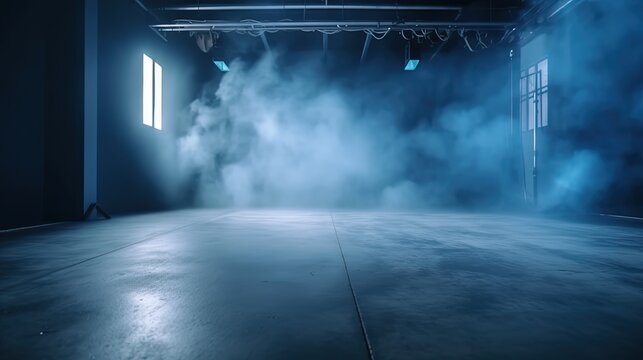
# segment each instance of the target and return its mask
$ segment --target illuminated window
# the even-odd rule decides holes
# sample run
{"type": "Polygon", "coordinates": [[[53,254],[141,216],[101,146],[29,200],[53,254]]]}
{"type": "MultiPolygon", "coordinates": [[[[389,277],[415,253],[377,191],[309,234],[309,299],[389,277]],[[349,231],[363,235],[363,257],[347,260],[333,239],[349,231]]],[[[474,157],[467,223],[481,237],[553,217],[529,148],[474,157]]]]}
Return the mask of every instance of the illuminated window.
{"type": "Polygon", "coordinates": [[[539,128],[548,126],[548,59],[545,59],[521,71],[520,90],[520,116],[523,131],[533,130],[536,123],[539,128]]]}
{"type": "Polygon", "coordinates": [[[162,67],[148,56],[143,53],[143,123],[148,126],[161,130],[163,118],[162,115],[162,67]]]}

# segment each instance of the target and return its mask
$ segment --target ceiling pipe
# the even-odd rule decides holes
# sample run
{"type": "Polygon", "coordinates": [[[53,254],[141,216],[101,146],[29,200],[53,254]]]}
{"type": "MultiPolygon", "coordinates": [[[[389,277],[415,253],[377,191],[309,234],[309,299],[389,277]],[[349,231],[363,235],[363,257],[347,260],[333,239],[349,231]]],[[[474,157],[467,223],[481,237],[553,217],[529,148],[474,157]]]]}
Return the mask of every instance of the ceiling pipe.
{"type": "Polygon", "coordinates": [[[134,0],[135,3],[147,13],[153,17],[156,21],[160,21],[159,17],[157,15],[150,11],[148,7],[140,0],[134,0]]]}
{"type": "Polygon", "coordinates": [[[372,37],[372,35],[368,34],[366,34],[365,42],[364,43],[360,60],[360,64],[364,64],[364,63],[366,59],[369,48],[371,43],[372,37]]]}
{"type": "Polygon", "coordinates": [[[580,5],[584,0],[561,0],[556,4],[557,6],[555,10],[551,11],[547,18],[550,19],[566,9],[568,10],[571,9],[576,6],[580,5]]]}
{"type": "MultiPolygon", "coordinates": [[[[141,0],[134,0],[134,1],[140,8],[153,17],[156,21],[160,21],[160,19],[152,12],[146,6],[141,0]]],[[[150,27],[151,30],[158,36],[163,40],[166,42],[168,41],[166,36],[157,30],[157,29],[150,27]]]]}
{"type": "Polygon", "coordinates": [[[196,21],[191,23],[183,22],[179,23],[150,25],[151,27],[163,32],[188,31],[269,31],[296,30],[328,30],[351,31],[369,30],[382,31],[389,30],[394,31],[442,28],[446,29],[483,30],[505,30],[509,27],[515,26],[515,22],[468,22],[446,21],[412,21],[408,22],[390,21],[306,21],[302,22],[292,21],[283,21],[249,22],[227,21],[196,21]]]}
{"type": "Polygon", "coordinates": [[[199,5],[177,6],[162,7],[155,9],[162,11],[246,11],[269,10],[356,10],[379,11],[460,11],[462,8],[458,6],[422,5],[327,5],[314,5],[304,4],[290,5],[285,4],[281,5],[199,5]]]}
{"type": "Polygon", "coordinates": [[[326,60],[328,47],[328,34],[324,34],[326,33],[322,34],[323,55],[324,62],[326,60]]]}
{"type": "Polygon", "coordinates": [[[265,33],[262,33],[260,37],[261,37],[262,42],[267,53],[271,53],[271,49],[266,36],[265,33]]]}

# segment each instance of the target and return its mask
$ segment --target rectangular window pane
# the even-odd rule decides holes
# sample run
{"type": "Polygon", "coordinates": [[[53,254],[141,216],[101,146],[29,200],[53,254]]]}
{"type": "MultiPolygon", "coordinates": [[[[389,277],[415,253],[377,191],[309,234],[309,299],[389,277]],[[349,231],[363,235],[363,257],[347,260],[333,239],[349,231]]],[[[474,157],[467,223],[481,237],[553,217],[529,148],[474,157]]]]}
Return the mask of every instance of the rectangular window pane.
{"type": "Polygon", "coordinates": [[[528,105],[528,130],[533,130],[534,128],[534,117],[535,113],[534,110],[534,103],[533,98],[531,98],[528,105]]]}
{"type": "Polygon", "coordinates": [[[145,125],[152,126],[153,124],[153,62],[151,58],[144,54],[143,57],[143,122],[145,125]]]}
{"type": "Polygon", "coordinates": [[[548,85],[548,59],[543,59],[538,65],[538,70],[540,71],[541,75],[542,87],[547,87],[548,85]]]}
{"type": "Polygon", "coordinates": [[[523,131],[527,131],[528,130],[527,125],[527,110],[528,102],[526,99],[523,101],[521,101],[521,105],[520,109],[521,113],[521,119],[522,129],[523,131]]]}
{"type": "Polygon", "coordinates": [[[541,107],[542,114],[541,115],[541,127],[548,126],[548,65],[548,59],[545,59],[538,64],[538,69],[541,75],[542,94],[541,99],[542,102],[541,107]]]}
{"type": "Polygon", "coordinates": [[[162,67],[157,63],[155,63],[154,72],[154,128],[161,130],[162,128],[162,67]]]}
{"type": "Polygon", "coordinates": [[[541,110],[542,108],[541,127],[548,126],[548,92],[544,92],[541,97],[542,105],[541,110]]]}
{"type": "Polygon", "coordinates": [[[521,73],[520,88],[520,115],[521,127],[522,131],[527,131],[527,126],[526,122],[527,116],[527,73],[524,69],[521,73]]]}

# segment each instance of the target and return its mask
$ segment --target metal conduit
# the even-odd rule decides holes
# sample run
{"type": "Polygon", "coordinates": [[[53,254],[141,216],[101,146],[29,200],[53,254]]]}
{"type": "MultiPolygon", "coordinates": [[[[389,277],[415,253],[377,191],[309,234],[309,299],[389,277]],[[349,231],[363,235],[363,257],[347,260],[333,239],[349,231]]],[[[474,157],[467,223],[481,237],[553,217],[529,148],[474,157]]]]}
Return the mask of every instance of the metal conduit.
{"type": "Polygon", "coordinates": [[[467,29],[476,30],[476,29],[485,30],[497,29],[501,30],[516,25],[512,22],[459,22],[449,21],[445,22],[427,21],[398,22],[388,21],[321,21],[299,22],[292,21],[264,22],[250,22],[207,21],[203,22],[162,24],[151,25],[150,27],[159,31],[169,32],[182,31],[207,31],[211,30],[228,31],[269,31],[292,30],[342,30],[349,31],[353,30],[357,31],[362,30],[391,30],[395,31],[402,30],[438,28],[467,29]]]}
{"type": "Polygon", "coordinates": [[[285,4],[281,5],[200,5],[178,6],[162,7],[155,9],[162,11],[246,11],[269,10],[355,10],[378,11],[460,11],[462,7],[456,6],[415,5],[300,5],[290,5],[285,4]]]}

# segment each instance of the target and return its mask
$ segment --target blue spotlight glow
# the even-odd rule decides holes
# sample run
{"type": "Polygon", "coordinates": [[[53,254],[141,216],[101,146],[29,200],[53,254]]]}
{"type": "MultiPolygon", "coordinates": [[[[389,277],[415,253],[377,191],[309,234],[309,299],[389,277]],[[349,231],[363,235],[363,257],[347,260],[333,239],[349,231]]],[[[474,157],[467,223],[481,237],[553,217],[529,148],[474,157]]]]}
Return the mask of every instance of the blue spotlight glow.
{"type": "Polygon", "coordinates": [[[229,71],[229,67],[227,65],[224,61],[213,60],[214,63],[220,71],[224,72],[228,72],[229,71]]]}
{"type": "Polygon", "coordinates": [[[407,62],[404,69],[406,71],[411,71],[415,70],[418,65],[420,61],[421,60],[415,59],[411,59],[407,61],[407,62]]]}

